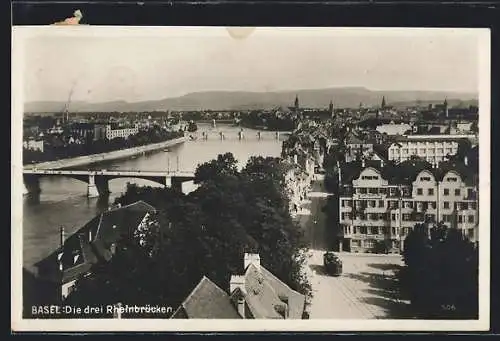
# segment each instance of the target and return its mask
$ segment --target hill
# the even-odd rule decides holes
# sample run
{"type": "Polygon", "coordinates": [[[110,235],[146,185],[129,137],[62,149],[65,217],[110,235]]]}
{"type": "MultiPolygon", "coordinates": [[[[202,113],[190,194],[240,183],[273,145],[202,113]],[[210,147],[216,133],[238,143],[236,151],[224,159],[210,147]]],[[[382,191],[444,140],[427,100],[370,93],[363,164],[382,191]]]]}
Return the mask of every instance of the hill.
{"type": "MultiPolygon", "coordinates": [[[[430,91],[373,91],[359,87],[336,88],[270,92],[218,91],[194,92],[183,96],[163,99],[137,102],[116,101],[96,103],[82,102],[72,102],[68,110],[75,112],[132,112],[178,110],[200,110],[204,109],[219,110],[238,110],[267,109],[279,106],[292,106],[296,95],[299,95],[300,107],[327,108],[330,100],[334,100],[335,107],[358,107],[360,103],[366,106],[375,106],[381,103],[382,96],[385,96],[388,105],[405,103],[406,105],[419,102],[424,103],[442,103],[446,97],[451,105],[477,99],[478,95],[473,93],[442,92],[430,91]]],[[[29,102],[25,104],[25,112],[59,112],[65,107],[63,102],[29,102]]]]}

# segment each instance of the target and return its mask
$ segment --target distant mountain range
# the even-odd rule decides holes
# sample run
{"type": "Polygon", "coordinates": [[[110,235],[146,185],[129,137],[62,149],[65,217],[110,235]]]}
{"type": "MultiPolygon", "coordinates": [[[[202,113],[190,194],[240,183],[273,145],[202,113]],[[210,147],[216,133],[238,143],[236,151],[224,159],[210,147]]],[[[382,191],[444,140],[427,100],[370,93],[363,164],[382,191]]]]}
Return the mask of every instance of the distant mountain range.
{"type": "MultiPolygon", "coordinates": [[[[336,107],[358,107],[361,103],[365,106],[379,106],[384,95],[387,105],[404,106],[419,104],[424,105],[431,103],[442,103],[446,97],[450,106],[460,106],[477,105],[478,93],[470,93],[425,91],[374,91],[360,87],[350,87],[348,88],[338,88],[269,92],[219,91],[193,92],[184,96],[137,102],[116,101],[96,103],[77,101],[71,103],[68,111],[75,112],[140,112],[174,110],[238,110],[269,109],[279,106],[293,106],[296,94],[299,98],[300,107],[321,108],[327,108],[332,99],[336,107]]],[[[25,113],[48,112],[59,112],[63,110],[65,103],[53,101],[26,102],[25,107],[25,113]]]]}

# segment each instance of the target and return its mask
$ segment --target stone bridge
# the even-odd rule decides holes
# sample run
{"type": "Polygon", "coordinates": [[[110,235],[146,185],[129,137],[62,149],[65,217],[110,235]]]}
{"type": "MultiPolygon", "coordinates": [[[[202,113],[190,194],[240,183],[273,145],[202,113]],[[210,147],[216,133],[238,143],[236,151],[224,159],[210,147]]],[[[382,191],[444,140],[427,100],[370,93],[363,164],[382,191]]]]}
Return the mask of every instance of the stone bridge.
{"type": "Polygon", "coordinates": [[[194,172],[190,171],[137,171],[115,170],[70,170],[30,169],[23,169],[23,177],[25,188],[23,193],[39,193],[40,189],[39,178],[46,176],[63,176],[73,178],[87,183],[87,197],[93,197],[104,196],[110,193],[108,183],[110,180],[118,178],[137,178],[149,180],[158,183],[167,187],[171,187],[178,190],[182,190],[182,183],[194,179],[194,172]]]}

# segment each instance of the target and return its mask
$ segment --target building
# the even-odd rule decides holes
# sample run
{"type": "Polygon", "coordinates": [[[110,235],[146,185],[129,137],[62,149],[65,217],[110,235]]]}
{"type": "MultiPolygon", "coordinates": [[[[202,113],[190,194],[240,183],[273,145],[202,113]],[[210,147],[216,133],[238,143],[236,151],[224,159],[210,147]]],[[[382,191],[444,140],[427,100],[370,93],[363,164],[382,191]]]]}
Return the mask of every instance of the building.
{"type": "Polygon", "coordinates": [[[374,162],[356,162],[342,165],[340,175],[341,184],[339,199],[339,249],[354,252],[380,252],[382,246],[383,252],[398,253],[404,249],[404,241],[410,230],[418,223],[432,224],[442,222],[449,227],[458,229],[473,242],[478,242],[478,205],[477,170],[467,164],[467,160],[463,163],[444,162],[438,169],[424,161],[406,161],[398,165],[388,164],[382,166],[374,162]]]}
{"type": "Polygon", "coordinates": [[[418,157],[434,165],[438,165],[442,162],[446,160],[448,156],[452,156],[456,154],[458,150],[460,140],[469,136],[457,135],[407,135],[396,138],[396,141],[389,146],[388,155],[389,160],[399,163],[412,159],[412,157],[418,157]]]}
{"type": "Polygon", "coordinates": [[[307,191],[314,173],[314,163],[305,158],[301,158],[305,165],[303,170],[299,164],[299,158],[296,153],[293,158],[293,163],[289,164],[284,164],[287,168],[284,178],[285,185],[285,189],[289,199],[289,208],[290,212],[293,217],[298,213],[304,200],[306,199],[307,191]]]}
{"type": "Polygon", "coordinates": [[[176,319],[242,319],[238,312],[238,307],[226,291],[225,291],[204,275],[200,281],[188,296],[181,304],[173,314],[171,318],[176,319]]]}
{"type": "Polygon", "coordinates": [[[408,124],[404,123],[398,124],[394,124],[396,123],[392,122],[388,124],[377,125],[376,130],[382,134],[393,135],[403,135],[409,130],[411,130],[411,126],[408,124]]]}
{"type": "Polygon", "coordinates": [[[64,233],[64,229],[61,230],[61,246],[47,257],[35,265],[38,269],[38,276],[43,280],[53,284],[53,297],[62,301],[71,293],[77,280],[90,274],[93,265],[99,262],[109,261],[115,253],[118,240],[122,238],[133,238],[136,232],[145,227],[157,209],[143,201],[139,201],[132,204],[107,211],[97,216],[76,232],[66,239],[64,233]]]}
{"type": "Polygon", "coordinates": [[[260,264],[260,256],[256,254],[244,253],[244,273],[240,275],[232,275],[227,293],[207,278],[203,277],[199,283],[174,313],[172,318],[207,318],[214,319],[218,318],[241,319],[302,319],[305,311],[305,296],[293,290],[260,264]]]}
{"type": "Polygon", "coordinates": [[[43,140],[29,139],[24,141],[23,142],[23,148],[26,149],[33,150],[37,150],[43,152],[44,152],[44,142],[43,140]]]}
{"type": "Polygon", "coordinates": [[[70,131],[71,135],[75,138],[87,140],[93,140],[94,138],[95,128],[95,124],[91,123],[83,123],[77,122],[79,123],[73,123],[70,127],[70,131]]]}
{"type": "Polygon", "coordinates": [[[132,135],[133,135],[137,134],[139,130],[137,126],[129,127],[122,128],[115,125],[108,124],[106,127],[106,139],[111,140],[115,138],[123,138],[125,139],[132,135]]]}
{"type": "Polygon", "coordinates": [[[102,124],[90,122],[76,122],[71,124],[70,128],[70,132],[72,136],[76,139],[90,141],[102,140],[102,139],[106,138],[106,132],[107,126],[106,124],[102,124]]]}
{"type": "Polygon", "coordinates": [[[351,162],[356,160],[364,155],[369,155],[367,154],[373,153],[373,148],[374,142],[370,139],[364,139],[352,132],[349,132],[346,138],[345,142],[346,146],[345,157],[345,162],[351,162]]]}

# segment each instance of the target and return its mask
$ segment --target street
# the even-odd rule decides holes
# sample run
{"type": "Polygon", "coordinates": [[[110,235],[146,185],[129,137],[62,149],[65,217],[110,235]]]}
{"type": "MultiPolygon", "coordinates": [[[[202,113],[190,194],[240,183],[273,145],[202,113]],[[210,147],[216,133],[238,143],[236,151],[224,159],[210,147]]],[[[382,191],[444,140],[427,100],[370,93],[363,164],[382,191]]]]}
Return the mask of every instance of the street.
{"type": "Polygon", "coordinates": [[[299,223],[303,230],[305,239],[309,248],[317,250],[321,250],[325,251],[331,249],[333,241],[333,229],[328,229],[326,225],[326,215],[322,210],[326,203],[327,194],[324,190],[323,179],[318,177],[318,180],[314,181],[311,187],[311,191],[307,194],[307,198],[299,210],[297,217],[299,223]]]}
{"type": "Polygon", "coordinates": [[[399,299],[395,273],[402,261],[400,255],[382,255],[341,253],[337,254],[343,263],[343,274],[338,277],[330,276],[324,272],[322,251],[313,250],[309,259],[310,279],[314,295],[311,303],[310,314],[310,319],[359,319],[404,318],[408,316],[408,302],[399,299]]]}
{"type": "Polygon", "coordinates": [[[408,302],[401,300],[399,296],[395,272],[403,262],[400,255],[394,255],[361,254],[349,253],[336,253],[343,262],[343,274],[337,278],[324,273],[323,260],[324,251],[331,250],[333,239],[333,228],[326,227],[326,215],[322,209],[326,203],[327,194],[323,189],[323,179],[319,178],[314,182],[308,195],[308,200],[304,201],[297,218],[304,231],[304,236],[309,248],[308,268],[306,270],[310,279],[313,295],[309,309],[311,319],[357,319],[408,318],[408,302]]]}

